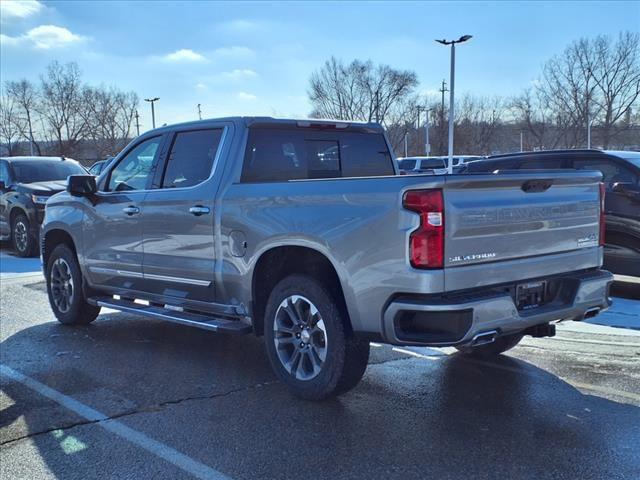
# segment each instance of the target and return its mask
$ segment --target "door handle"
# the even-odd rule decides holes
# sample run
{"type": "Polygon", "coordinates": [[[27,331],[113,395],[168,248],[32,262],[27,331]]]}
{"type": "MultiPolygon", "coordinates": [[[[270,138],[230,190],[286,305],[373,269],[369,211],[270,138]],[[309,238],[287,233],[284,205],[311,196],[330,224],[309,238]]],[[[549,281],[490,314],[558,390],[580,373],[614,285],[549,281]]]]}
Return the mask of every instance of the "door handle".
{"type": "Polygon", "coordinates": [[[199,205],[194,205],[196,206],[192,206],[189,210],[190,213],[196,216],[199,216],[205,214],[209,214],[210,212],[210,208],[208,207],[203,206],[199,205]]]}
{"type": "Polygon", "coordinates": [[[134,206],[128,206],[123,208],[123,212],[130,216],[136,214],[137,214],[141,211],[140,210],[138,207],[134,206]]]}

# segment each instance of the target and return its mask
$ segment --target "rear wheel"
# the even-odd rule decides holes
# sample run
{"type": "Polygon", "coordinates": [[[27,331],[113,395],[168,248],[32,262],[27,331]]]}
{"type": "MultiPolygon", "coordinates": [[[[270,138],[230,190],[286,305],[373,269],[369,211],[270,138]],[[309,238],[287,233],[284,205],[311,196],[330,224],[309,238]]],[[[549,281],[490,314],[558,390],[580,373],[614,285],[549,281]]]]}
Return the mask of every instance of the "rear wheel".
{"type": "Polygon", "coordinates": [[[37,251],[37,240],[31,233],[31,226],[26,214],[20,213],[15,218],[12,224],[11,233],[13,247],[15,252],[21,257],[32,257],[36,255],[37,251]]]}
{"type": "Polygon", "coordinates": [[[469,356],[481,358],[489,358],[500,354],[516,346],[523,337],[523,334],[518,333],[516,334],[505,335],[497,338],[491,343],[478,346],[459,346],[455,348],[463,354],[469,356]]]}
{"type": "Polygon", "coordinates": [[[369,355],[369,343],[353,336],[347,327],[347,319],[333,295],[320,283],[313,278],[305,275],[291,275],[278,283],[270,295],[265,312],[265,339],[267,352],[273,368],[278,377],[296,395],[304,399],[318,400],[344,393],[356,386],[365,371],[369,355]]]}
{"type": "Polygon", "coordinates": [[[61,244],[54,249],[49,257],[46,272],[47,288],[50,305],[59,322],[68,325],[83,325],[92,322],[99,315],[100,307],[89,304],[84,297],[82,286],[82,274],[75,254],[66,244],[61,244]]]}

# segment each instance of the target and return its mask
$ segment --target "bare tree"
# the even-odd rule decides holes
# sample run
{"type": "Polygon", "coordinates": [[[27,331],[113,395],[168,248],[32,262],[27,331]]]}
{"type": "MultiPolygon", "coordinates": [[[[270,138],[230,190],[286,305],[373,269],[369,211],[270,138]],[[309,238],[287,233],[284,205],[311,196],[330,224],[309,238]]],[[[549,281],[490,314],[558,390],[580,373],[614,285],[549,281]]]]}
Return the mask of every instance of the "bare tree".
{"type": "Polygon", "coordinates": [[[41,78],[42,88],[42,106],[41,113],[57,145],[57,152],[61,155],[70,155],[81,139],[85,136],[87,129],[86,115],[82,110],[87,107],[83,100],[83,88],[79,67],[74,63],[70,63],[63,66],[55,61],[48,66],[46,75],[41,78]]]}
{"type": "Polygon", "coordinates": [[[639,33],[622,32],[614,44],[609,37],[599,36],[593,42],[592,76],[598,93],[595,99],[601,113],[602,146],[607,149],[612,138],[623,129],[628,128],[628,122],[621,122],[636,104],[640,94],[640,37],[639,33]]]}
{"type": "Polygon", "coordinates": [[[0,98],[0,140],[4,145],[9,156],[16,155],[17,142],[21,136],[24,127],[22,119],[19,114],[16,100],[12,96],[2,95],[0,98]]]}
{"type": "Polygon", "coordinates": [[[17,81],[11,81],[6,83],[6,93],[9,98],[13,99],[18,109],[18,115],[20,119],[17,124],[20,129],[21,137],[30,142],[32,147],[38,155],[42,155],[42,150],[40,144],[36,139],[36,133],[38,128],[37,123],[39,116],[40,99],[38,90],[32,83],[25,79],[17,81]]]}
{"type": "Polygon", "coordinates": [[[468,95],[463,96],[459,104],[456,116],[456,135],[454,139],[456,146],[456,151],[471,154],[490,154],[495,149],[497,133],[502,123],[502,119],[506,108],[504,100],[499,97],[479,97],[468,95]]]}
{"type": "Polygon", "coordinates": [[[313,73],[310,80],[309,98],[313,107],[311,116],[319,118],[331,118],[343,120],[377,121],[386,125],[388,117],[398,116],[398,109],[404,110],[406,101],[413,93],[418,83],[415,72],[397,70],[385,65],[374,65],[371,61],[363,62],[356,59],[347,65],[332,57],[320,70],[313,73]]]}
{"type": "Polygon", "coordinates": [[[552,58],[544,66],[541,80],[537,87],[537,92],[544,105],[546,116],[553,119],[561,141],[567,147],[584,146],[588,123],[600,125],[602,147],[608,148],[612,138],[625,129],[624,119],[628,110],[637,104],[640,93],[640,36],[636,33],[622,32],[615,43],[610,37],[600,36],[592,40],[582,39],[573,43],[566,48],[563,53],[552,58]]]}
{"type": "Polygon", "coordinates": [[[124,92],[114,87],[91,87],[82,82],[80,68],[74,63],[62,65],[52,61],[38,86],[27,80],[5,82],[6,97],[1,98],[0,109],[0,139],[6,147],[12,150],[17,131],[20,138],[29,141],[32,146],[33,153],[97,158],[115,154],[129,142],[132,132],[135,113],[139,103],[139,97],[134,92],[124,92]]]}
{"type": "Polygon", "coordinates": [[[556,128],[558,118],[553,116],[553,111],[547,104],[537,89],[527,88],[522,94],[518,95],[510,100],[510,110],[513,121],[524,134],[524,148],[527,150],[537,150],[557,148],[561,141],[562,134],[562,129],[556,128]]]}
{"type": "Polygon", "coordinates": [[[85,107],[82,112],[85,117],[85,121],[87,125],[87,136],[92,142],[97,153],[100,158],[115,154],[128,143],[130,136],[136,109],[139,102],[138,96],[134,92],[126,93],[113,88],[107,89],[103,87],[96,88],[92,87],[85,87],[83,94],[83,100],[85,107]]]}

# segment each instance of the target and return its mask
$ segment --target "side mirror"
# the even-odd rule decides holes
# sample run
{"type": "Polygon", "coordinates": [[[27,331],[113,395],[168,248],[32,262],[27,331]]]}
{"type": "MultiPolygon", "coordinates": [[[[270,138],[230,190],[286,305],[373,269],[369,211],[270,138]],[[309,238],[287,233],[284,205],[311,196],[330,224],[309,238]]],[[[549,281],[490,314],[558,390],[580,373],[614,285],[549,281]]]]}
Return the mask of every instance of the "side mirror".
{"type": "Polygon", "coordinates": [[[94,194],[97,192],[96,177],[92,175],[88,174],[89,175],[72,175],[68,177],[67,188],[67,192],[74,196],[86,196],[94,194]]]}

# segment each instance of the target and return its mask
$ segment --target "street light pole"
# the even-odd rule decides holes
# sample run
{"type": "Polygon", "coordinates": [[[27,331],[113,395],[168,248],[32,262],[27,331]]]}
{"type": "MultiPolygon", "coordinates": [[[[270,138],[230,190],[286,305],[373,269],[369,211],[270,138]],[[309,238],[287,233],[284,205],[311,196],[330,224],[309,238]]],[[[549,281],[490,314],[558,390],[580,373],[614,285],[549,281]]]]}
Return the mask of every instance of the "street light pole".
{"type": "Polygon", "coordinates": [[[408,132],[409,131],[405,130],[404,137],[404,156],[407,157],[408,155],[408,132]]]}
{"type": "Polygon", "coordinates": [[[155,97],[153,98],[149,98],[144,100],[151,103],[152,121],[152,126],[154,130],[156,126],[155,123],[155,116],[154,103],[160,99],[159,97],[155,97]]]}
{"type": "Polygon", "coordinates": [[[455,71],[455,44],[453,41],[451,44],[450,79],[450,101],[449,112],[448,135],[448,154],[447,173],[452,175],[454,142],[454,105],[455,71]]]}
{"type": "Polygon", "coordinates": [[[137,108],[135,112],[136,126],[137,136],[141,135],[140,134],[140,127],[139,118],[139,114],[137,110],[137,108]]]}
{"type": "Polygon", "coordinates": [[[520,134],[520,152],[523,152],[523,132],[521,129],[520,134]]]}
{"type": "Polygon", "coordinates": [[[453,40],[449,41],[445,40],[436,40],[436,42],[445,45],[451,45],[450,87],[450,100],[449,117],[448,140],[448,160],[447,171],[450,175],[453,171],[453,158],[454,136],[454,93],[455,71],[455,44],[464,42],[472,38],[472,35],[463,35],[457,40],[453,40]]]}
{"type": "Polygon", "coordinates": [[[428,157],[430,155],[430,151],[429,130],[429,113],[431,109],[425,107],[425,112],[426,116],[425,123],[425,153],[428,157]]]}
{"type": "Polygon", "coordinates": [[[588,99],[587,101],[587,109],[586,113],[587,127],[587,149],[591,149],[591,123],[590,116],[588,108],[588,99]]]}
{"type": "Polygon", "coordinates": [[[199,102],[197,105],[199,120],[203,120],[202,119],[201,105],[199,102]]]}

